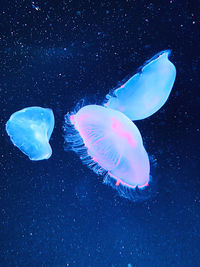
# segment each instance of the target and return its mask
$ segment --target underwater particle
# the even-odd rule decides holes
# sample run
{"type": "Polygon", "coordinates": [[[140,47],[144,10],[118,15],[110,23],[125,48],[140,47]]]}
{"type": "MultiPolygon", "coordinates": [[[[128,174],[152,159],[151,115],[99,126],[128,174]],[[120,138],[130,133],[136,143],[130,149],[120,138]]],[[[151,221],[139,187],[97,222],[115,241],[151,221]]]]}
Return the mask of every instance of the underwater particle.
{"type": "Polygon", "coordinates": [[[137,187],[142,188],[148,185],[150,173],[149,159],[146,151],[144,147],[141,135],[138,129],[132,121],[122,113],[116,110],[111,109],[96,105],[88,105],[81,108],[77,113],[73,114],[68,113],[65,117],[64,131],[65,131],[66,150],[72,150],[79,155],[84,164],[86,164],[96,173],[104,176],[104,182],[117,189],[121,196],[128,198],[131,198],[131,190],[133,190],[137,187]]]}
{"type": "Polygon", "coordinates": [[[33,0],[32,3],[32,8],[36,10],[36,11],[40,11],[40,7],[38,5],[37,6],[33,0]]]}
{"type": "Polygon", "coordinates": [[[12,114],[10,118],[6,124],[6,131],[10,138],[13,144],[19,148],[24,154],[28,156],[30,160],[36,161],[50,158],[52,154],[52,150],[50,145],[49,140],[53,131],[55,122],[53,112],[50,108],[32,107],[28,107],[16,112],[12,114]]]}
{"type": "Polygon", "coordinates": [[[118,110],[122,112],[132,120],[139,120],[144,119],[152,115],[160,109],[164,105],[168,98],[172,89],[175,80],[176,74],[176,69],[172,62],[170,62],[168,58],[170,54],[170,50],[166,50],[157,54],[146,63],[140,70],[140,71],[133,76],[124,84],[120,87],[116,89],[111,93],[106,96],[105,105],[107,107],[118,110]]]}

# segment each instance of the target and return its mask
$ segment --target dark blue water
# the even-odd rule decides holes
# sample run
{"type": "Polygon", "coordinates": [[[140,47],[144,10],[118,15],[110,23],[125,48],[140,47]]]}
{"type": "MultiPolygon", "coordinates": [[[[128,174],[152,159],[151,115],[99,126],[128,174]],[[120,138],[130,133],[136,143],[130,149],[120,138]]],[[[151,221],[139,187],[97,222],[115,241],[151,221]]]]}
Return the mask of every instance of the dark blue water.
{"type": "Polygon", "coordinates": [[[123,0],[117,1],[74,1],[70,0],[52,1],[4,1],[0,9],[0,143],[0,267],[117,267],[138,266],[200,266],[200,217],[199,130],[200,85],[199,72],[199,22],[197,14],[200,1],[165,1],[161,2],[123,0]],[[64,116],[68,111],[72,111],[79,100],[86,97],[86,103],[100,103],[108,92],[127,76],[134,72],[148,59],[158,52],[165,49],[172,49],[171,60],[177,68],[177,78],[170,97],[164,107],[154,115],[145,120],[136,122],[142,134],[147,152],[156,160],[157,164],[152,164],[152,175],[157,184],[157,192],[154,198],[141,203],[134,203],[119,197],[113,189],[102,184],[102,177],[97,176],[84,165],[74,153],[66,153],[63,148],[64,142],[62,129],[64,116]],[[53,156],[48,161],[32,162],[12,145],[3,127],[12,113],[27,106],[39,106],[52,108],[55,114],[56,124],[51,140],[53,156]]]}

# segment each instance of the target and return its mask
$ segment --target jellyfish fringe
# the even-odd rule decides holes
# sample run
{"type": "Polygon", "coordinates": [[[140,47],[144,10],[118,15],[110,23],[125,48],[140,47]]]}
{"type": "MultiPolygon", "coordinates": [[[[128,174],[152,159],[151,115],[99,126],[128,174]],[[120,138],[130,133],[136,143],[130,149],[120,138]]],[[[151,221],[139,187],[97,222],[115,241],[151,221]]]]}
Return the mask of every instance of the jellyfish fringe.
{"type": "Polygon", "coordinates": [[[72,122],[71,123],[70,117],[75,113],[67,113],[64,118],[64,135],[65,143],[64,147],[65,151],[74,151],[80,158],[83,164],[86,165],[99,176],[103,176],[103,183],[110,186],[117,191],[119,196],[130,200],[134,202],[141,202],[146,200],[152,197],[155,193],[154,187],[152,187],[152,180],[149,181],[149,185],[142,188],[137,187],[129,187],[120,183],[118,185],[116,179],[111,176],[109,172],[103,168],[89,155],[87,147],[86,147],[82,138],[72,122]]]}
{"type": "Polygon", "coordinates": [[[65,148],[66,151],[72,150],[73,151],[79,156],[84,165],[86,165],[97,174],[101,175],[105,178],[110,175],[106,172],[108,171],[103,168],[96,162],[93,159],[88,153],[88,150],[84,143],[84,142],[78,131],[76,130],[74,126],[71,122],[70,117],[75,113],[67,113],[65,116],[64,130],[65,148]]]}
{"type": "Polygon", "coordinates": [[[116,183],[116,179],[115,179],[111,176],[108,173],[108,176],[104,178],[104,179],[103,183],[108,185],[112,187],[113,189],[117,190],[118,195],[123,198],[125,198],[132,201],[133,202],[143,202],[146,200],[148,200],[155,197],[157,193],[156,187],[151,178],[151,176],[148,185],[143,187],[139,187],[137,186],[133,188],[134,187],[129,187],[120,183],[118,186],[116,183]]]}

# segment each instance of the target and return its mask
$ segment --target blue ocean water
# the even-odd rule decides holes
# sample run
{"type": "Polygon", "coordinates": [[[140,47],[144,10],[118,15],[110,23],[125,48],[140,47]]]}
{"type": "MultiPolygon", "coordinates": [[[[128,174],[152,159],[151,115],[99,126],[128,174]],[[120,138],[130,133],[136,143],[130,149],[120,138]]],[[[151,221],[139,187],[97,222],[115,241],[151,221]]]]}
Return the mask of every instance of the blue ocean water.
{"type": "Polygon", "coordinates": [[[51,0],[39,1],[8,0],[0,8],[1,15],[0,22],[1,43],[0,48],[0,103],[1,109],[0,120],[1,124],[0,137],[0,267],[67,267],[75,267],[186,266],[199,266],[200,236],[199,232],[200,214],[199,137],[199,107],[200,103],[199,88],[199,51],[198,16],[199,1],[168,1],[157,3],[146,1],[91,1],[51,0]],[[151,158],[151,173],[156,183],[156,196],[143,202],[134,203],[119,197],[113,189],[102,184],[102,179],[82,165],[79,158],[72,153],[66,153],[64,149],[63,126],[65,113],[74,109],[80,99],[84,99],[86,104],[100,104],[110,90],[117,87],[126,76],[130,77],[143,62],[159,51],[171,48],[172,52],[170,59],[175,65],[177,70],[177,77],[169,98],[164,107],[146,120],[136,122],[144,139],[144,144],[151,158]],[[55,116],[55,128],[51,138],[52,156],[46,161],[32,162],[12,145],[5,131],[5,125],[11,114],[18,110],[30,106],[39,106],[51,108],[55,116]]]}

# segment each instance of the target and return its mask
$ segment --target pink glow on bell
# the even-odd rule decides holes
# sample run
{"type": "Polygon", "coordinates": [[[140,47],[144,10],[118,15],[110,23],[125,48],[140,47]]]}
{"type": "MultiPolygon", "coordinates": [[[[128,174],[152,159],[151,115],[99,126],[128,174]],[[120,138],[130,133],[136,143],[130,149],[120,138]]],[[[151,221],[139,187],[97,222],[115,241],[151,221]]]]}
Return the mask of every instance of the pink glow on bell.
{"type": "MultiPolygon", "coordinates": [[[[147,185],[149,180],[149,175],[150,169],[148,156],[144,148],[141,136],[139,131],[135,124],[122,113],[118,111],[96,105],[89,105],[82,108],[74,115],[70,115],[70,120],[79,134],[84,144],[84,156],[87,151],[87,155],[91,158],[88,161],[89,167],[94,166],[93,170],[98,173],[103,172],[107,173],[110,178],[116,180],[116,186],[122,185],[129,188],[143,187],[147,185]]],[[[74,140],[74,144],[76,144],[78,140],[74,140]]],[[[84,160],[83,156],[80,157],[84,160]]],[[[80,156],[80,149],[79,154],[80,156]]]]}

